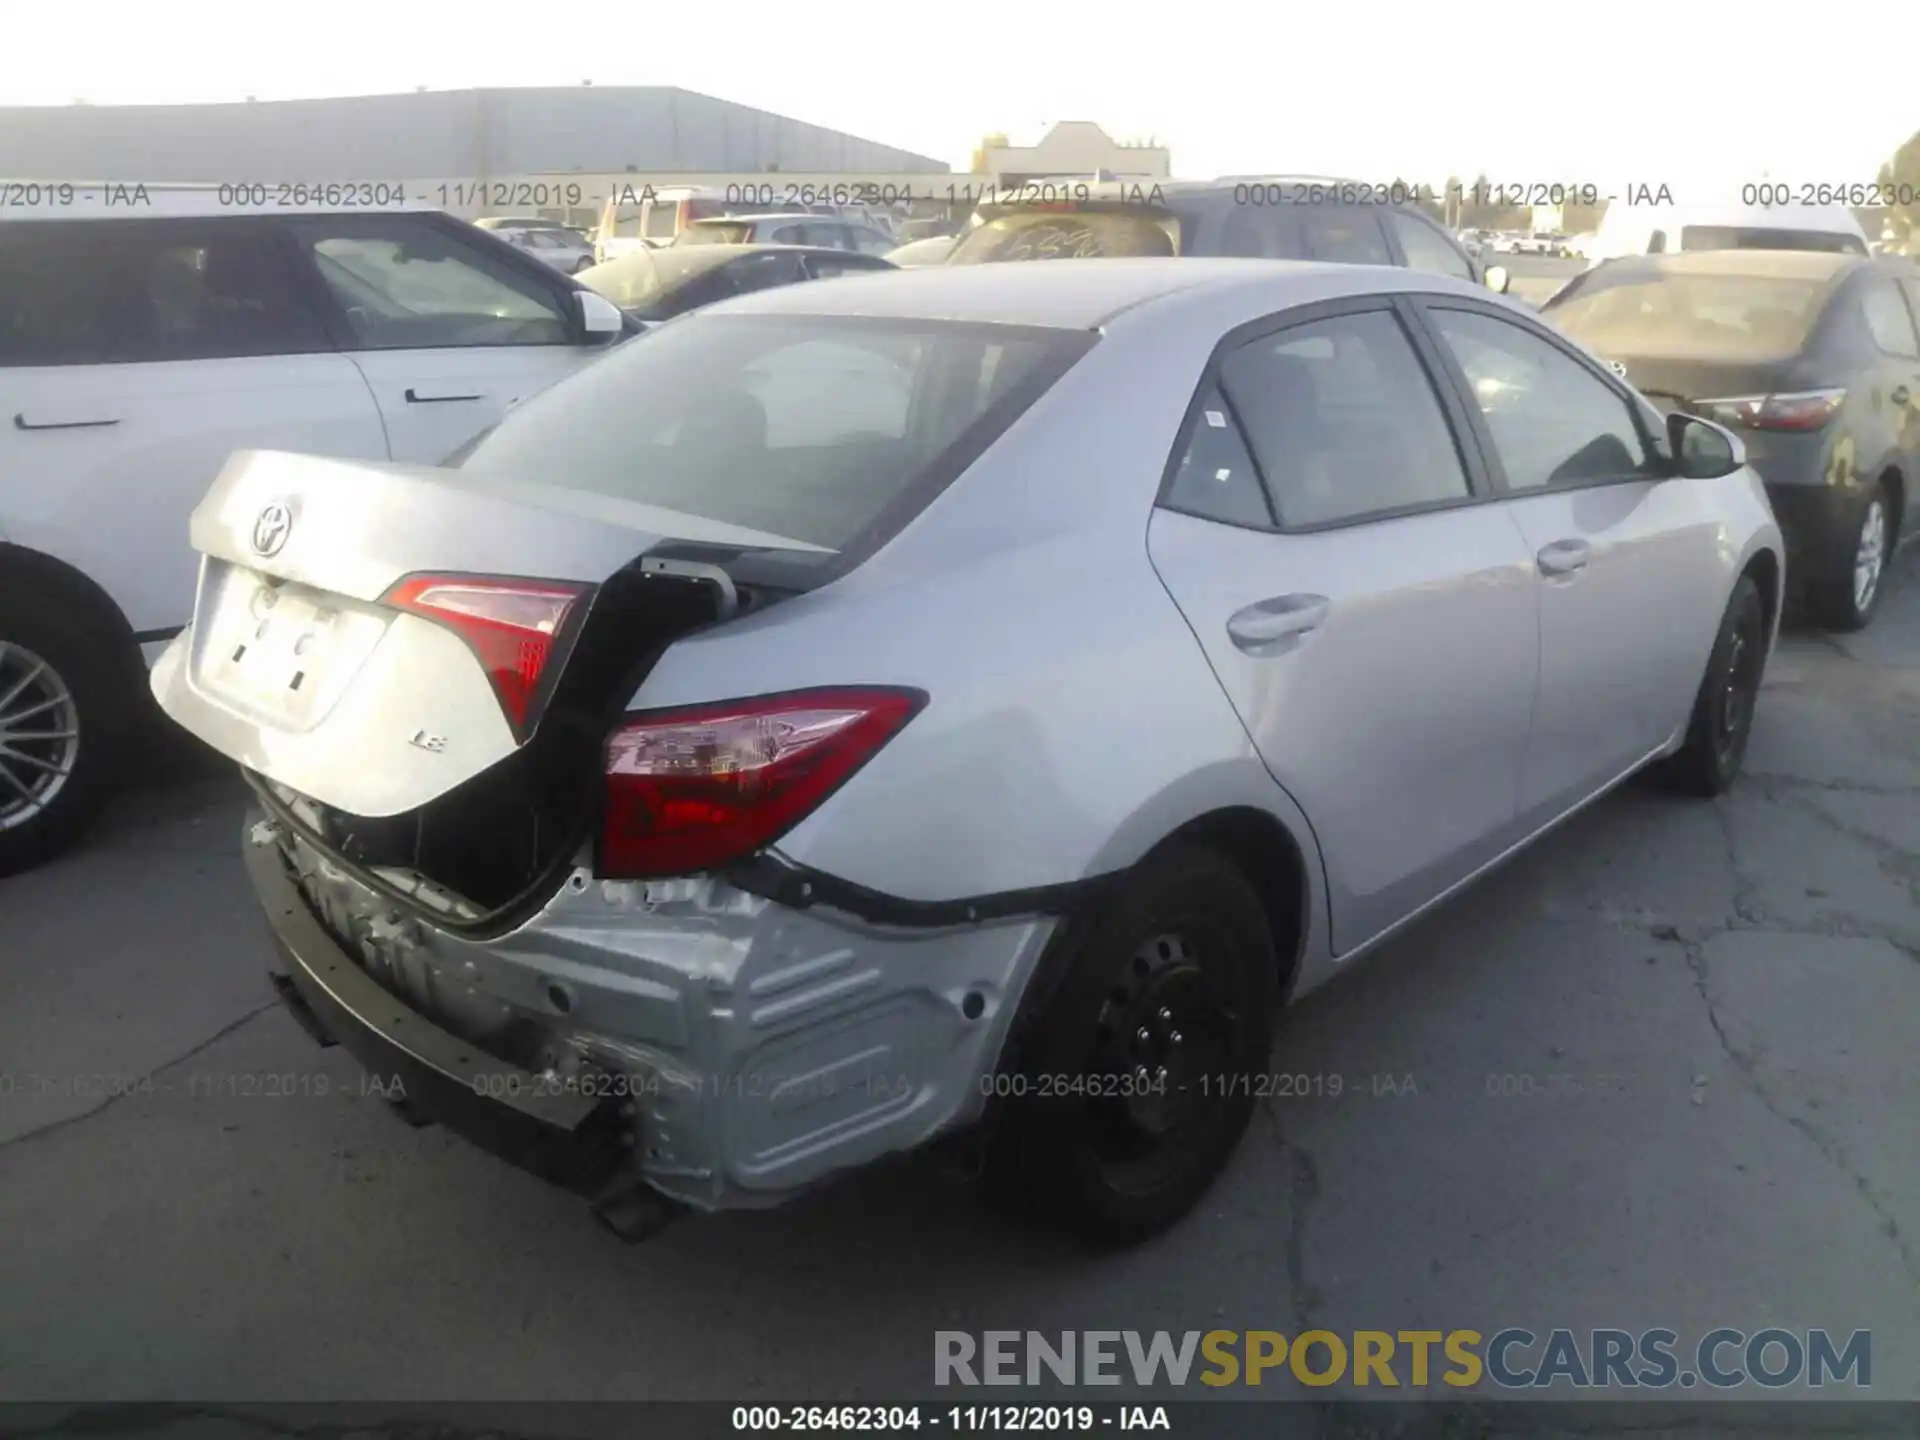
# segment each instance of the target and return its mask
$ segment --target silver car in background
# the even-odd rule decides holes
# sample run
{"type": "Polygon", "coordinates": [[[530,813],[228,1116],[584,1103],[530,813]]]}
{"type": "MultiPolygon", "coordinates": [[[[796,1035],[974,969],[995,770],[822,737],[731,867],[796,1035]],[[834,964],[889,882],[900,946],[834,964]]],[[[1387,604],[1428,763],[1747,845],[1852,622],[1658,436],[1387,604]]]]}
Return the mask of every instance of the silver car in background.
{"type": "Polygon", "coordinates": [[[1172,1224],[1213,1182],[1247,1126],[1280,1008],[1644,765],[1697,795],[1722,792],[1737,775],[1780,606],[1782,539],[1733,435],[1696,417],[1663,418],[1588,353],[1479,285],[1388,267],[1193,259],[934,268],[763,291],[672,321],[518,407],[443,470],[255,453],[234,457],[192,519],[203,568],[195,620],[155,669],[154,692],[173,718],[241,764],[259,799],[244,851],[280,953],[275,984],[310,1032],[404,1086],[407,1106],[587,1194],[610,1227],[637,1239],[678,1209],[766,1206],[877,1158],[948,1137],[972,1146],[991,1195],[1094,1242],[1128,1242],[1172,1224]]]}
{"type": "Polygon", "coordinates": [[[575,275],[595,264],[593,244],[579,232],[557,224],[537,225],[508,222],[488,227],[500,239],[565,274],[575,275]]]}

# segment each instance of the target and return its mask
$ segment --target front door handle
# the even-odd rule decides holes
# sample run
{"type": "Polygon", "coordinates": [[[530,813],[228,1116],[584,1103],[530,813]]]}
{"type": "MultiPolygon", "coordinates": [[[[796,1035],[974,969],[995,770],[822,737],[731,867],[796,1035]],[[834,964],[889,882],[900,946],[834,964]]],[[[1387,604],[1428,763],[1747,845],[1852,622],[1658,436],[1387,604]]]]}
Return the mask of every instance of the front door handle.
{"type": "Polygon", "coordinates": [[[122,421],[116,417],[67,421],[56,421],[34,422],[23,413],[16,413],[12,420],[16,429],[24,431],[44,431],[107,427],[118,425],[122,421]]]}
{"type": "Polygon", "coordinates": [[[1559,540],[1544,547],[1537,554],[1538,568],[1543,575],[1552,576],[1569,575],[1584,569],[1590,559],[1591,547],[1587,541],[1578,538],[1559,540]]]}
{"type": "Polygon", "coordinates": [[[425,393],[415,388],[408,388],[405,392],[405,399],[408,403],[417,404],[474,401],[482,399],[483,395],[461,393],[439,394],[425,393]]]}
{"type": "Polygon", "coordinates": [[[1289,594],[1259,601],[1236,612],[1227,621],[1227,631],[1235,646],[1250,655],[1261,656],[1277,653],[1288,647],[1288,643],[1317,629],[1324,621],[1330,609],[1329,597],[1315,594],[1289,594]]]}
{"type": "Polygon", "coordinates": [[[1892,392],[1890,398],[1894,405],[1904,407],[1908,404],[1911,398],[1911,392],[1904,384],[1895,388],[1892,392]]]}

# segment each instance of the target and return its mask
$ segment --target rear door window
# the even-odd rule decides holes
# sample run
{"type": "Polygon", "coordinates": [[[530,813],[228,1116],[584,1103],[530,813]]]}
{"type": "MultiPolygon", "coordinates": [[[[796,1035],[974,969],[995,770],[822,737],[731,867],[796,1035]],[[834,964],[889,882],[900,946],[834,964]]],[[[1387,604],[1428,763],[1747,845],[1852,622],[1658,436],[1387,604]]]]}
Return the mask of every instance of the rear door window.
{"type": "Polygon", "coordinates": [[[1307,255],[1316,260],[1345,263],[1391,265],[1392,258],[1377,215],[1371,206],[1300,206],[1303,212],[1301,221],[1307,255]]]}
{"type": "Polygon", "coordinates": [[[1471,492],[1466,470],[1437,394],[1399,320],[1387,310],[1332,316],[1254,340],[1230,354],[1222,368],[1223,388],[1245,428],[1283,527],[1315,526],[1465,499],[1471,492]]]}
{"type": "Polygon", "coordinates": [[[333,349],[299,282],[291,248],[269,226],[244,220],[208,221],[33,222],[0,227],[0,367],[169,361],[309,353],[333,349]]]}

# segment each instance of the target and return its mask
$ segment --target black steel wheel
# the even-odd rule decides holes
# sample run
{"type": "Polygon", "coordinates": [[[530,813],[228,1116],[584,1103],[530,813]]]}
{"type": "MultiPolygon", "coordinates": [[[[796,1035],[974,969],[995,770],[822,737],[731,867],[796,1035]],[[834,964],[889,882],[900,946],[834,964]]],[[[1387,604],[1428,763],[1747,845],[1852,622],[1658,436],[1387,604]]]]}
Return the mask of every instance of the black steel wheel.
{"type": "Polygon", "coordinates": [[[1163,1230],[1193,1206],[1222,1171],[1253,1114],[1253,1075],[1265,1068],[1280,972],[1264,907],[1246,877],[1226,859],[1200,847],[1172,846],[1148,860],[1094,913],[1067,927],[1042,969],[1059,981],[1026,1026],[1013,1063],[995,1085],[1004,1094],[988,1140],[985,1175],[991,1195],[1023,1214],[1097,1244],[1130,1243],[1163,1230]]]}
{"type": "Polygon", "coordinates": [[[1663,773],[1676,788],[1708,798],[1726,792],[1737,776],[1744,760],[1766,662],[1768,635],[1765,609],[1756,581],[1744,575],[1734,588],[1698,691],[1684,746],[1663,766],[1663,773]]]}

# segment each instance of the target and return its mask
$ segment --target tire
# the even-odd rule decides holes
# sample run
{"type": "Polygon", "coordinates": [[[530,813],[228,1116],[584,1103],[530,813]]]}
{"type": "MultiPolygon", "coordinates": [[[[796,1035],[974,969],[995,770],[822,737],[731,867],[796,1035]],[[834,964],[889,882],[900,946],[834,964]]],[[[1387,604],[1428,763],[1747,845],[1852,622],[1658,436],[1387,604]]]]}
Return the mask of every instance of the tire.
{"type": "Polygon", "coordinates": [[[73,610],[54,608],[60,601],[40,592],[25,597],[18,587],[0,586],[0,877],[44,863],[73,844],[95,819],[111,790],[130,729],[139,716],[138,696],[129,693],[128,666],[114,637],[101,634],[73,610]]]}
{"type": "Polygon", "coordinates": [[[1840,632],[1858,632],[1870,623],[1885,589],[1886,573],[1892,552],[1895,520],[1888,487],[1881,481],[1869,490],[1853,527],[1836,543],[1820,577],[1810,588],[1813,616],[1826,628],[1840,632]]]}
{"type": "Polygon", "coordinates": [[[1058,979],[1016,1035],[1011,1066],[992,1078],[1012,1091],[990,1118],[982,1178],[994,1207],[1098,1246],[1133,1244],[1169,1227],[1195,1205],[1220,1174],[1246,1129],[1254,1108],[1252,1078],[1266,1068],[1276,1007],[1278,967],[1265,908],[1242,872],[1210,849],[1174,844],[1142,864],[1112,896],[1059,934],[1039,973],[1058,979]],[[1143,1074],[1156,1093],[1125,1095],[1143,1074]],[[1062,1093],[1079,1076],[1091,1094],[1062,1093]]]}
{"type": "Polygon", "coordinates": [[[1659,772],[1670,788],[1707,799],[1725,793],[1737,778],[1744,758],[1766,659],[1766,614],[1758,586],[1751,576],[1743,576],[1735,587],[1719,629],[1696,698],[1683,748],[1663,764],[1659,772]]]}

